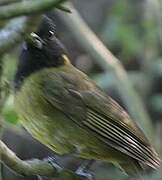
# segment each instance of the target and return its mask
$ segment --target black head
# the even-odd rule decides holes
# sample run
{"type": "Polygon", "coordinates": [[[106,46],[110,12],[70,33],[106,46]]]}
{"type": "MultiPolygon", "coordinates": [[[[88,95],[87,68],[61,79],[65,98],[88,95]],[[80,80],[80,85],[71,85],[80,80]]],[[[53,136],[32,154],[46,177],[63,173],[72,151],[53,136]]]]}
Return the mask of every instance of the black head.
{"type": "Polygon", "coordinates": [[[19,59],[18,66],[15,78],[15,89],[19,89],[21,86],[23,82],[23,80],[33,73],[34,73],[44,68],[49,67],[56,67],[62,65],[64,62],[62,55],[67,53],[66,52],[61,42],[57,39],[55,32],[55,26],[52,20],[50,19],[46,16],[44,16],[40,25],[36,33],[31,33],[29,37],[27,37],[22,47],[21,53],[19,59]]]}

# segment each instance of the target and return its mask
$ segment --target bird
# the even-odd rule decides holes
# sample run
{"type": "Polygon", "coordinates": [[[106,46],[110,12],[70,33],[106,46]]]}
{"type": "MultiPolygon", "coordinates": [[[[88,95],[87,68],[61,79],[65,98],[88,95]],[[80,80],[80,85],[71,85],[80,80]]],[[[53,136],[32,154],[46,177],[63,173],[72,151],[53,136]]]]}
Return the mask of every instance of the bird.
{"type": "Polygon", "coordinates": [[[54,22],[48,16],[43,16],[42,20],[37,30],[26,37],[21,49],[14,82],[14,99],[15,109],[19,116],[20,122],[31,135],[59,155],[65,155],[72,154],[77,157],[87,160],[99,160],[112,163],[121,169],[126,173],[131,176],[138,173],[144,172],[146,168],[159,169],[161,161],[153,146],[140,128],[136,123],[120,105],[103,91],[100,87],[84,73],[79,70],[71,64],[68,52],[57,36],[54,22]]]}

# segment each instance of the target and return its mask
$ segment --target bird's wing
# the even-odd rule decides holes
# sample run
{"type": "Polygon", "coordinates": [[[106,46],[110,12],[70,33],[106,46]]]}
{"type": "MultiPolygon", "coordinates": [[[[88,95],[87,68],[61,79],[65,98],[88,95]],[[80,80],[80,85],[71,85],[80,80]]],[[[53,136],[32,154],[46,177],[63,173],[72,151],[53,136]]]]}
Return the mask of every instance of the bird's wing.
{"type": "Polygon", "coordinates": [[[105,94],[97,87],[87,89],[85,88],[78,90],[75,83],[75,87],[72,83],[67,83],[67,78],[66,80],[60,76],[54,78],[54,76],[51,78],[48,77],[48,81],[44,85],[44,89],[45,97],[49,103],[51,103],[54,107],[59,109],[78,124],[87,128],[91,131],[96,134],[99,139],[104,142],[118,150],[141,162],[150,166],[153,168],[157,168],[160,164],[160,160],[143,133],[138,127],[135,122],[133,122],[124,110],[113,100],[105,94]]]}
{"type": "Polygon", "coordinates": [[[150,145],[150,144],[145,136],[138,126],[137,126],[135,122],[132,121],[128,115],[113,99],[95,91],[96,92],[90,92],[84,93],[84,101],[87,106],[87,116],[86,120],[83,121],[84,124],[91,129],[101,136],[104,141],[109,144],[113,147],[130,156],[154,168],[158,168],[160,164],[160,160],[157,155],[153,148],[150,145]],[[91,103],[93,102],[88,100],[90,97],[90,99],[94,98],[96,103],[91,103]],[[103,103],[101,105],[101,102],[105,102],[103,103]]]}

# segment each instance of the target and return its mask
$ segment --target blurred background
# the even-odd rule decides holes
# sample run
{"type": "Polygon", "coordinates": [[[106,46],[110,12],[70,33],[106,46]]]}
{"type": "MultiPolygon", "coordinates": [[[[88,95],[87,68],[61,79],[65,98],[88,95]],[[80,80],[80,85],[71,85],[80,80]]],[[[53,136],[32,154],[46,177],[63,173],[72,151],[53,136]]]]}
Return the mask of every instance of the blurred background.
{"type": "MultiPolygon", "coordinates": [[[[79,0],[75,0],[74,5],[85,21],[112,53],[120,60],[127,72],[129,78],[144,104],[148,114],[151,119],[152,126],[154,130],[154,145],[161,156],[162,154],[162,16],[161,12],[162,8],[162,1],[158,0],[79,0]]],[[[4,88],[4,95],[8,95],[5,105],[2,110],[1,114],[4,120],[4,128],[1,134],[2,140],[22,159],[26,159],[37,158],[42,159],[53,154],[50,150],[45,147],[32,138],[19,124],[17,115],[14,111],[13,102],[13,95],[12,84],[21,45],[4,54],[2,64],[3,62],[2,77],[2,83],[0,88],[4,88]]],[[[56,24],[57,30],[57,34],[67,49],[73,64],[82,71],[89,75],[103,89],[122,106],[127,109],[119,94],[119,92],[116,88],[115,83],[116,80],[111,72],[106,72],[100,65],[96,63],[91,55],[85,51],[85,50],[76,39],[73,33],[64,23],[56,11],[47,13],[54,21],[56,24]]],[[[90,168],[96,175],[97,180],[126,180],[131,179],[118,169],[110,164],[106,164],[102,162],[97,162],[90,168]]],[[[60,165],[68,168],[74,170],[81,164],[82,160],[71,158],[73,157],[62,157],[56,156],[60,165]]],[[[38,177],[18,177],[11,171],[1,164],[1,174],[2,180],[34,180],[38,177]]],[[[143,179],[156,180],[162,180],[162,172],[151,172],[150,176],[143,179]]]]}

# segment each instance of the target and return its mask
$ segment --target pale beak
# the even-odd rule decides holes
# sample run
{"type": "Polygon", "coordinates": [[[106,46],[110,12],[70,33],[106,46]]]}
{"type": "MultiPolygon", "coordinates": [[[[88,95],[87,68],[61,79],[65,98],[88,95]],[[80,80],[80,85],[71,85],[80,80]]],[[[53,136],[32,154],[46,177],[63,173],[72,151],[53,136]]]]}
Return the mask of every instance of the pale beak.
{"type": "Polygon", "coordinates": [[[32,32],[28,37],[26,40],[26,41],[39,49],[42,49],[44,42],[36,33],[32,32]]]}

